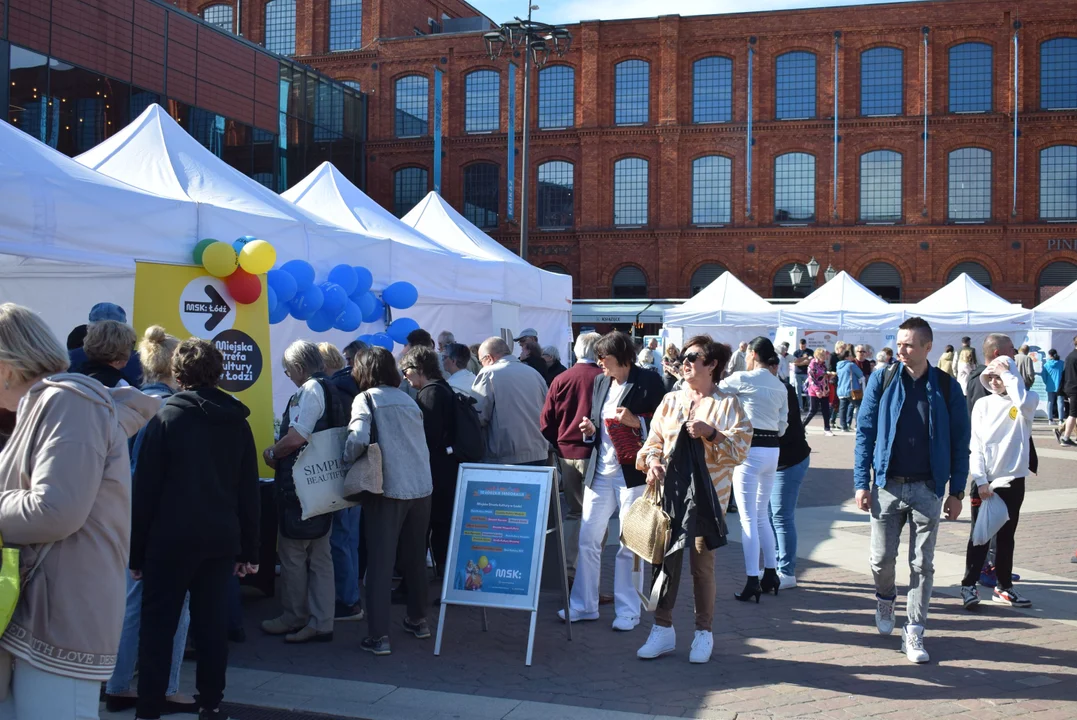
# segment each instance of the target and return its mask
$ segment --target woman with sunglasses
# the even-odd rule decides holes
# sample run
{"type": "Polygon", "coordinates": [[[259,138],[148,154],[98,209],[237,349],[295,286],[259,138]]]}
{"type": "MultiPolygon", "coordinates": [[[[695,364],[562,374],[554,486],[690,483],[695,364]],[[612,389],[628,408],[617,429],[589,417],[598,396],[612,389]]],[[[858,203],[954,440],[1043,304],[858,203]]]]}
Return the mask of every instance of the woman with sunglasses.
{"type": "Polygon", "coordinates": [[[734,495],[741,515],[742,543],[747,581],[741,593],[733,595],[740,601],[754,599],[758,603],[762,592],[778,592],[781,583],[777,573],[775,536],[770,524],[768,508],[778,468],[780,438],[788,426],[788,395],[785,387],[770,369],[777,366],[780,360],[770,340],[761,336],[750,342],[747,354],[747,371],[734,373],[720,383],[720,390],[738,397],[753,428],[751,447],[747,457],[734,471],[733,484],[734,495]],[[763,556],[763,570],[759,568],[761,548],[763,556]]]}

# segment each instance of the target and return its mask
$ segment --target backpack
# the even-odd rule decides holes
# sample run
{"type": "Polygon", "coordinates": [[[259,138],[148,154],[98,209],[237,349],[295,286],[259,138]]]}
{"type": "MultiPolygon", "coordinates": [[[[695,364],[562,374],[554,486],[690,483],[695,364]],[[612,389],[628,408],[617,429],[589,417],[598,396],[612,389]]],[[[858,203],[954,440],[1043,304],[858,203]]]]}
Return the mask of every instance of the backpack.
{"type": "MultiPolygon", "coordinates": [[[[943,395],[945,399],[948,403],[953,379],[948,373],[938,370],[936,374],[940,391],[943,395]]],[[[900,363],[895,363],[886,369],[881,392],[880,397],[890,385],[902,367],[900,363]]]]}
{"type": "Polygon", "coordinates": [[[452,451],[459,462],[480,462],[485,454],[485,442],[479,415],[475,407],[476,401],[472,396],[453,391],[453,415],[454,413],[452,451]]]}

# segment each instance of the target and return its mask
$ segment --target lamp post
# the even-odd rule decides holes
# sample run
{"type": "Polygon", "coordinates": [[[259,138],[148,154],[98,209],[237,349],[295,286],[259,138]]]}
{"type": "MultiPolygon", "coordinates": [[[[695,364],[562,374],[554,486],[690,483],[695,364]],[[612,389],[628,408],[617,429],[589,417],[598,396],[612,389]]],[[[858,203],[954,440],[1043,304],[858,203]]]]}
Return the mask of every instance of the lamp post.
{"type": "MultiPolygon", "coordinates": [[[[789,276],[794,288],[798,286],[804,278],[805,269],[810,283],[814,287],[814,281],[818,275],[820,266],[817,260],[813,256],[805,265],[804,271],[798,264],[794,263],[793,267],[789,271],[789,276]]],[[[831,281],[839,272],[829,263],[827,268],[824,272],[824,277],[827,282],[831,281]]]]}
{"type": "MultiPolygon", "coordinates": [[[[562,58],[569,50],[572,38],[567,29],[532,20],[532,12],[540,7],[530,2],[526,21],[516,16],[514,21],[503,24],[498,30],[485,33],[483,37],[490,60],[495,60],[500,57],[506,45],[513,51],[523,50],[523,104],[521,210],[520,235],[520,258],[527,260],[529,173],[529,89],[531,65],[539,69],[546,65],[552,52],[562,58]]],[[[510,149],[515,139],[509,137],[510,149]]]]}

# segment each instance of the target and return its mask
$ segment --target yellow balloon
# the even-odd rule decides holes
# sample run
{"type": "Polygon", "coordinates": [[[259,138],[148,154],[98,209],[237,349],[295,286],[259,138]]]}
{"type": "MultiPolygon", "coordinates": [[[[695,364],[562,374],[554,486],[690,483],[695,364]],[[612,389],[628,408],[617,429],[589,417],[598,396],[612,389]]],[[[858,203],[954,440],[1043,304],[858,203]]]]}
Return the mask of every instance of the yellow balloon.
{"type": "Polygon", "coordinates": [[[235,250],[227,243],[218,241],[211,244],[203,250],[202,263],[204,268],[211,274],[217,277],[228,277],[237,269],[237,256],[235,250]]]}
{"type": "Polygon", "coordinates": [[[268,272],[276,262],[276,252],[271,244],[263,240],[254,240],[244,245],[239,255],[239,264],[246,271],[254,275],[258,275],[268,272]]]}
{"type": "Polygon", "coordinates": [[[486,556],[481,556],[478,561],[478,566],[480,570],[485,568],[488,564],[488,560],[486,556]]]}

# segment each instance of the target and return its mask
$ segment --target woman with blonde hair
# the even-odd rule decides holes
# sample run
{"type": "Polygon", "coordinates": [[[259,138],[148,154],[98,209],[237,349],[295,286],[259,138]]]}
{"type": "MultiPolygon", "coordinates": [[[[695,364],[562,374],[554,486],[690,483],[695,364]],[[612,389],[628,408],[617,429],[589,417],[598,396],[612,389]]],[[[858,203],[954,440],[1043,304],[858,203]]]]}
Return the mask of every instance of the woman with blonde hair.
{"type": "Polygon", "coordinates": [[[338,372],[346,367],[347,364],[345,359],[336,346],[328,342],[323,342],[318,344],[318,350],[322,356],[326,374],[331,377],[338,372]]]}
{"type": "Polygon", "coordinates": [[[956,365],[956,378],[963,393],[967,395],[969,379],[976,367],[975,351],[969,347],[961,349],[956,365]]]}
{"type": "Polygon", "coordinates": [[[87,375],[67,373],[69,356],[41,318],[27,308],[9,303],[0,305],[0,407],[18,412],[14,432],[0,456],[0,535],[6,545],[22,545],[21,570],[25,580],[12,618],[0,642],[0,659],[9,669],[14,655],[12,690],[7,704],[21,720],[69,720],[99,717],[99,684],[112,676],[121,632],[131,528],[130,466],[127,441],[156,413],[160,401],[129,387],[111,390],[87,375]]]}
{"type": "Polygon", "coordinates": [[[804,421],[806,428],[817,412],[821,412],[824,420],[824,434],[832,437],[830,418],[830,378],[827,372],[827,361],[828,353],[825,348],[820,347],[815,350],[813,358],[808,367],[806,386],[807,393],[810,399],[810,411],[804,421]]]}
{"type": "Polygon", "coordinates": [[[112,320],[105,320],[89,324],[83,348],[88,360],[77,371],[98,380],[107,387],[124,387],[130,385],[123,377],[123,370],[127,365],[134,350],[134,346],[137,338],[133,329],[124,323],[112,320]]]}

